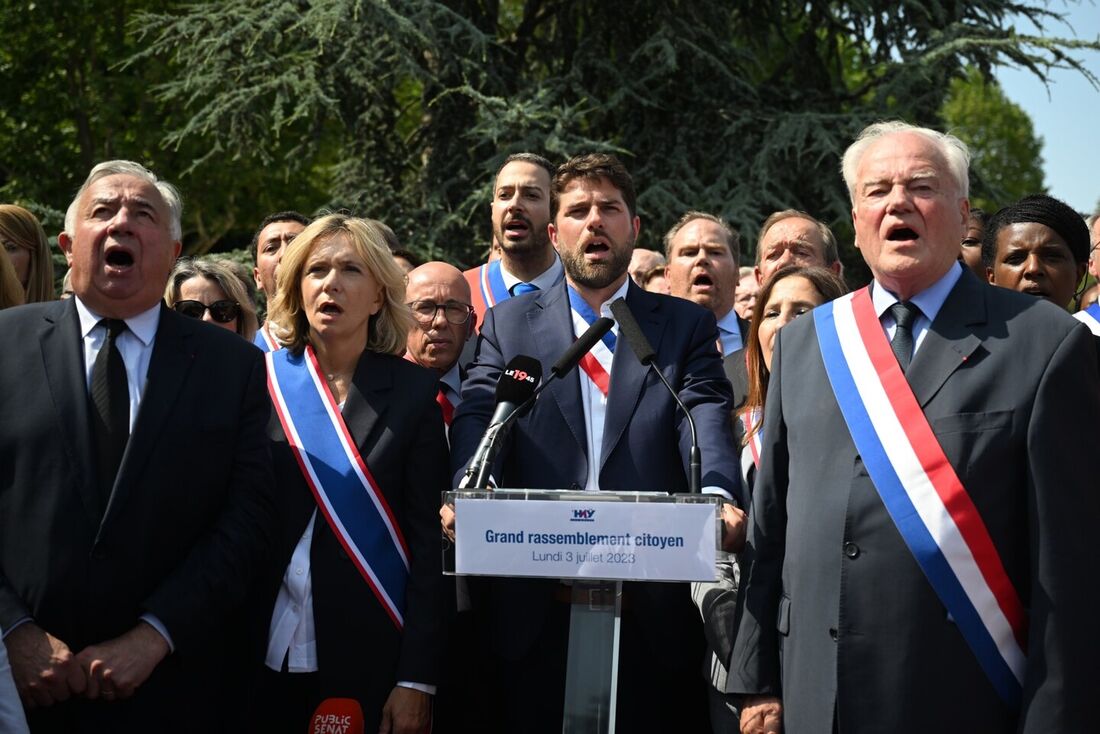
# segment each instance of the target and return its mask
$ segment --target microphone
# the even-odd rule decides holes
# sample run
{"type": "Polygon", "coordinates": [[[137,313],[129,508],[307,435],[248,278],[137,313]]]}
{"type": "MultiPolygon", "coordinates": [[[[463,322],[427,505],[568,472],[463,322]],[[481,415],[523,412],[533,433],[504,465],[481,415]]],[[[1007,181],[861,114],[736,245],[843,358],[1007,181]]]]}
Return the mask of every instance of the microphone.
{"type": "Polygon", "coordinates": [[[308,734],[364,734],[364,718],[361,706],[357,700],[348,698],[329,698],[322,701],[318,706],[310,720],[308,734]]]}
{"type": "Polygon", "coordinates": [[[650,369],[658,376],[686,417],[688,422],[691,436],[691,444],[689,458],[689,491],[695,495],[701,493],[701,456],[698,443],[695,423],[689,411],[660,369],[652,365],[656,355],[655,351],[638,324],[625,300],[621,297],[609,305],[619,327],[619,336],[625,338],[642,365],[650,369]]]}
{"type": "Polygon", "coordinates": [[[554,378],[561,378],[568,374],[604,335],[611,329],[615,322],[611,318],[601,317],[596,320],[559,358],[550,369],[554,378]]]}
{"type": "Polygon", "coordinates": [[[500,440],[514,421],[520,408],[524,408],[535,393],[542,376],[542,365],[537,359],[524,355],[517,355],[509,361],[497,383],[496,394],[496,408],[465,475],[467,479],[475,478],[466,484],[467,488],[487,488],[488,474],[500,444],[500,440]]]}

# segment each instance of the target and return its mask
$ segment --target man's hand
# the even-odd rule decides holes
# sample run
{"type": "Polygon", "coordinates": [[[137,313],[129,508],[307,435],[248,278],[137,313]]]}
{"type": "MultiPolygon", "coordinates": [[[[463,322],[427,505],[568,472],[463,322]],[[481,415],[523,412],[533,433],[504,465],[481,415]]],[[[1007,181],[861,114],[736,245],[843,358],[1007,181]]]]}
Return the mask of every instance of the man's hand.
{"type": "Polygon", "coordinates": [[[378,734],[418,734],[429,731],[431,720],[431,695],[418,690],[397,686],[391,692],[383,708],[378,734]]]}
{"type": "Polygon", "coordinates": [[[146,681],[156,666],[169,652],[168,643],[155,628],[143,621],[119,637],[85,648],[76,657],[87,678],[86,697],[92,699],[101,697],[108,701],[132,696],[136,689],[146,681]]]}
{"type": "Polygon", "coordinates": [[[720,513],[724,528],[722,535],[722,550],[727,552],[738,553],[743,550],[745,542],[747,526],[746,513],[735,505],[729,502],[723,502],[720,513]]]}
{"type": "Polygon", "coordinates": [[[742,734],[779,734],[782,730],[782,706],[781,701],[778,697],[770,696],[749,696],[745,698],[740,717],[740,725],[742,734]]]}
{"type": "Polygon", "coordinates": [[[32,622],[25,622],[14,629],[4,640],[17,690],[25,706],[29,708],[49,706],[84,692],[86,687],[85,674],[65,643],[49,634],[32,622]]]}
{"type": "Polygon", "coordinates": [[[455,514],[453,505],[449,504],[445,504],[440,508],[441,527],[444,534],[453,544],[455,541],[455,514]]]}

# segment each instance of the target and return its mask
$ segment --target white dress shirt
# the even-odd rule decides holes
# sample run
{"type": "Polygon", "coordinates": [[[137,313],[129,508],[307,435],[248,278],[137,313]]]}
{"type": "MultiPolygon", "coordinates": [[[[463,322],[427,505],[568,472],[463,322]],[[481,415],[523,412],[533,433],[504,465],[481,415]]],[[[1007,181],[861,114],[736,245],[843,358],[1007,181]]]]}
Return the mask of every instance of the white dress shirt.
{"type": "MultiPolygon", "coordinates": [[[[585,421],[588,446],[588,475],[584,491],[599,491],[598,477],[602,458],[602,446],[607,402],[607,398],[582,369],[578,369],[580,379],[582,404],[585,421]]],[[[612,302],[626,295],[630,279],[626,278],[620,288],[607,300],[600,305],[598,316],[613,318],[609,307],[612,302]]],[[[579,337],[587,330],[588,325],[581,326],[583,319],[572,318],[575,336],[579,337]]],[[[616,346],[616,351],[631,348],[627,345],[619,342],[616,346]]],[[[611,331],[618,337],[618,326],[616,322],[611,331]]]]}
{"type": "Polygon", "coordinates": [[[727,356],[743,347],[743,336],[741,332],[736,311],[732,307],[727,314],[717,321],[722,354],[727,356]]]}
{"type": "Polygon", "coordinates": [[[553,262],[550,267],[531,281],[524,281],[507,270],[502,260],[500,270],[503,281],[510,295],[514,286],[522,282],[527,282],[535,286],[540,290],[546,290],[553,286],[562,276],[564,270],[559,258],[555,255],[553,262]]]}

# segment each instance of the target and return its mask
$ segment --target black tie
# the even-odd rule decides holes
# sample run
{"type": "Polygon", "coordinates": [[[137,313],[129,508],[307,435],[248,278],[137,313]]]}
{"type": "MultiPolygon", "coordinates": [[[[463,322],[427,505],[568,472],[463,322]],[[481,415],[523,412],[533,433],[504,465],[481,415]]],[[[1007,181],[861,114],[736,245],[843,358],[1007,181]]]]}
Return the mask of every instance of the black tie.
{"type": "Polygon", "coordinates": [[[98,459],[100,485],[105,506],[112,490],[129,435],[130,402],[125,366],[117,344],[117,337],[127,328],[124,320],[104,319],[98,323],[107,329],[107,339],[100,349],[93,366],[91,386],[91,398],[93,405],[92,420],[98,459]]]}
{"type": "Polygon", "coordinates": [[[910,302],[902,301],[892,305],[889,310],[896,322],[896,329],[891,344],[893,352],[899,363],[903,372],[907,371],[912,357],[914,344],[912,328],[913,323],[920,314],[919,308],[910,302]]]}

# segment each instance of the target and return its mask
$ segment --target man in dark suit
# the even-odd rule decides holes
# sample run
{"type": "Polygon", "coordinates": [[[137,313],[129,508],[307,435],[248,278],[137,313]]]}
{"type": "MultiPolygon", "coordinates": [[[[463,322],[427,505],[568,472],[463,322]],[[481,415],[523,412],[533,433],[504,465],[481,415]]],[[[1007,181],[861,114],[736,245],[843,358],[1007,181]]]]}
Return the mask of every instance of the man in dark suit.
{"type": "MultiPolygon", "coordinates": [[[[628,280],[627,265],[639,227],[632,181],[624,167],[612,156],[596,154],[574,158],[557,170],[552,187],[555,218],[549,232],[566,270],[566,282],[546,291],[509,300],[489,310],[451,432],[453,464],[457,483],[493,413],[494,389],[504,367],[516,354],[538,357],[546,371],[583,329],[584,313],[608,315],[610,302],[623,296],[657,353],[656,362],[694,415],[702,448],[702,484],[731,498],[741,499],[731,435],[729,386],[722,376],[713,314],[689,302],[644,292],[628,280]]],[[[516,423],[496,467],[498,486],[622,491],[687,489],[687,424],[671,397],[620,338],[609,357],[609,386],[605,393],[589,370],[575,372],[549,386],[528,415],[516,423]]],[[[618,728],[622,731],[703,731],[706,726],[704,682],[699,675],[703,646],[699,615],[692,607],[687,584],[625,584],[619,675],[618,728]]],[[[495,579],[488,584],[489,646],[499,665],[505,731],[560,731],[569,604],[567,587],[545,580],[495,579]]],[[[731,537],[740,530],[736,509],[730,508],[731,537]]]]}
{"type": "Polygon", "coordinates": [[[269,455],[264,430],[269,411],[261,353],[235,335],[177,314],[160,305],[166,279],[180,247],[180,201],[175,189],[135,162],[113,161],[95,166],[70,208],[59,242],[71,266],[74,299],[8,310],[0,314],[4,358],[0,363],[0,449],[0,620],[16,683],[36,731],[88,732],[218,730],[225,722],[226,677],[235,671],[240,632],[230,624],[272,535],[269,455]]]}
{"type": "MultiPolygon", "coordinates": [[[[761,286],[779,268],[788,265],[813,266],[825,267],[840,275],[841,268],[835,236],[829,227],[805,212],[790,209],[774,212],[762,224],[756,247],[756,261],[754,272],[757,285],[761,286]]],[[[744,348],[726,356],[724,360],[724,370],[732,385],[735,397],[735,406],[739,407],[747,397],[748,383],[744,348]]],[[[743,333],[749,339],[749,328],[746,324],[743,333]]],[[[755,308],[762,309],[767,304],[757,303],[755,308]]]]}
{"type": "MultiPolygon", "coordinates": [[[[968,150],[954,137],[896,122],[876,124],[865,130],[844,156],[844,173],[852,198],[856,241],[875,278],[870,288],[783,328],[777,340],[766,411],[761,470],[754,489],[742,575],[744,611],[730,662],[729,692],[748,694],[741,719],[744,732],[779,731],[780,720],[788,734],[937,731],[1036,732],[1100,730],[1100,719],[1091,700],[1100,638],[1094,614],[1100,595],[1081,570],[1098,567],[1100,552],[1091,537],[1100,518],[1100,505],[1088,464],[1100,441],[1100,389],[1088,330],[1051,304],[982,284],[956,262],[968,211],[968,150]],[[878,350],[877,373],[850,369],[856,387],[877,383],[895,405],[913,405],[904,417],[913,434],[870,432],[854,416],[857,402],[885,415],[882,399],[836,398],[831,384],[842,373],[832,338],[846,311],[853,314],[860,303],[862,343],[878,350]],[[892,488],[883,467],[903,467],[918,446],[923,457],[941,449],[947,464],[937,464],[934,493],[920,489],[924,471],[898,473],[903,494],[892,488]],[[896,515],[901,495],[926,512],[954,476],[963,491],[929,517],[952,517],[936,526],[918,513],[896,515]],[[982,575],[956,573],[963,596],[954,592],[937,554],[960,569],[981,567],[982,575]],[[875,436],[891,461],[881,462],[868,437],[875,436]],[[954,527],[981,528],[962,544],[954,527]],[[985,592],[998,603],[965,607],[985,592]],[[1008,580],[990,593],[992,577],[1008,580]]],[[[849,366],[858,362],[850,335],[844,349],[849,366]]]]}

